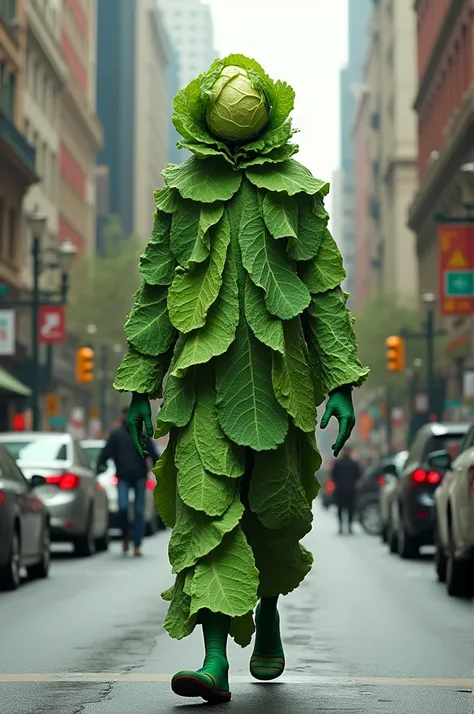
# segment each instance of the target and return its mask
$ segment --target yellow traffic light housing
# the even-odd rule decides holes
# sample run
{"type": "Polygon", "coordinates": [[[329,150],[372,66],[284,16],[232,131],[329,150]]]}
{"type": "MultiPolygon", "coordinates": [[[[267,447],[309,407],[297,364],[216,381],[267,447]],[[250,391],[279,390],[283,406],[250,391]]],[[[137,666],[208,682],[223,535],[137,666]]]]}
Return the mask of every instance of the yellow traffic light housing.
{"type": "Polygon", "coordinates": [[[405,342],[403,338],[399,336],[390,336],[385,340],[386,352],[386,366],[388,371],[393,372],[403,372],[405,368],[405,342]]]}
{"type": "Polygon", "coordinates": [[[94,356],[95,354],[93,349],[88,347],[83,347],[77,351],[76,362],[76,381],[81,384],[92,382],[94,375],[94,356]]]}

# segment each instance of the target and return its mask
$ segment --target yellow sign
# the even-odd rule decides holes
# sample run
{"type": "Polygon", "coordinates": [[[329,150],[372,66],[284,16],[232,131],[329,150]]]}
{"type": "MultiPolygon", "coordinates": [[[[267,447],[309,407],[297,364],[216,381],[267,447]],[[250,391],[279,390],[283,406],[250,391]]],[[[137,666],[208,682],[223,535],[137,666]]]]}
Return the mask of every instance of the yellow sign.
{"type": "Polygon", "coordinates": [[[454,252],[447,265],[447,268],[465,268],[469,266],[469,263],[459,249],[456,249],[454,252]]]}
{"type": "Polygon", "coordinates": [[[45,408],[47,417],[57,416],[59,412],[59,399],[58,394],[50,393],[45,395],[45,408]]]}

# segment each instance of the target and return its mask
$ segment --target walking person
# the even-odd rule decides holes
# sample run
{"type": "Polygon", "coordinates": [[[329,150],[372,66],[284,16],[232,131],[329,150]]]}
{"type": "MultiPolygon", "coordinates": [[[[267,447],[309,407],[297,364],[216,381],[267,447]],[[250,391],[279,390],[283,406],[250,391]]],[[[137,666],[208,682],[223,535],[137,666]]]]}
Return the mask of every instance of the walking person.
{"type": "Polygon", "coordinates": [[[134,489],[134,512],[133,533],[134,555],[138,557],[142,555],[141,545],[144,534],[144,512],[147,476],[149,471],[155,464],[159,457],[153,442],[150,438],[147,438],[145,457],[140,456],[135,448],[127,428],[128,407],[122,410],[120,426],[112,431],[101,453],[97,464],[98,468],[104,467],[109,459],[114,462],[118,481],[118,495],[119,521],[122,533],[123,550],[124,554],[128,553],[130,546],[130,525],[129,521],[130,489],[134,489]],[[152,461],[152,466],[147,462],[152,461]]]}
{"type": "Polygon", "coordinates": [[[362,474],[359,463],[352,456],[352,451],[350,447],[345,447],[340,458],[336,460],[333,468],[331,477],[335,487],[334,492],[334,501],[338,509],[339,529],[339,533],[342,534],[344,527],[344,515],[347,514],[348,533],[352,534],[352,525],[356,501],[357,487],[362,474]]]}

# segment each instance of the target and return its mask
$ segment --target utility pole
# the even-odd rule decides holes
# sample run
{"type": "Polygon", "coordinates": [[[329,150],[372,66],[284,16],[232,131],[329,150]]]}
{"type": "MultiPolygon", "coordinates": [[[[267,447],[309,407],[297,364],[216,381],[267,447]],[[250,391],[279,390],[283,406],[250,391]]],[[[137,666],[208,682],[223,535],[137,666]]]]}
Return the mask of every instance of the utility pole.
{"type": "Polygon", "coordinates": [[[39,290],[40,264],[39,265],[40,243],[38,236],[34,236],[32,248],[33,266],[33,281],[32,300],[31,304],[32,314],[31,324],[32,330],[31,334],[32,346],[32,366],[31,377],[32,399],[32,413],[33,431],[39,431],[40,425],[39,402],[39,348],[38,311],[40,299],[39,290]]]}
{"type": "Polygon", "coordinates": [[[102,429],[105,433],[107,420],[107,390],[108,368],[108,348],[106,344],[102,344],[101,347],[101,373],[100,396],[100,414],[102,425],[102,429]]]}
{"type": "Polygon", "coordinates": [[[386,433],[387,453],[388,457],[392,452],[393,435],[392,412],[392,396],[390,387],[386,385],[386,400],[385,398],[386,406],[386,433]]]}
{"type": "Polygon", "coordinates": [[[435,412],[434,381],[434,312],[433,307],[430,306],[427,311],[426,330],[427,365],[427,395],[428,409],[430,420],[435,412]]]}

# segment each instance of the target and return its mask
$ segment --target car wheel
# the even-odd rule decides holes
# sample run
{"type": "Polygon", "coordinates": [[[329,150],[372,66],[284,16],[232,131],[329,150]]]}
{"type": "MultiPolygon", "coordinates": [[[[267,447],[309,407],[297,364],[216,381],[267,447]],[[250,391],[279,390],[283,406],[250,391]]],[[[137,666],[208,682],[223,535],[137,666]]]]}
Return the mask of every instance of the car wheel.
{"type": "Polygon", "coordinates": [[[110,539],[108,529],[106,529],[106,530],[102,536],[95,540],[95,547],[97,552],[103,552],[107,551],[109,547],[110,539]]]}
{"type": "Polygon", "coordinates": [[[463,560],[457,560],[452,553],[447,557],[446,574],[446,583],[448,595],[459,598],[470,599],[474,597],[474,575],[472,562],[463,560]]]}
{"type": "Polygon", "coordinates": [[[380,512],[378,503],[374,501],[369,501],[361,507],[359,515],[359,520],[362,527],[367,534],[374,536],[380,535],[381,527],[380,512]]]}
{"type": "Polygon", "coordinates": [[[95,553],[95,541],[93,535],[93,521],[92,512],[90,512],[87,523],[86,532],[75,540],[74,545],[74,552],[77,557],[89,557],[95,553]]]}
{"type": "Polygon", "coordinates": [[[21,568],[21,542],[18,527],[15,527],[12,535],[12,539],[8,561],[4,567],[0,569],[0,587],[4,590],[15,590],[19,587],[21,580],[20,574],[21,568]]]}
{"type": "Polygon", "coordinates": [[[398,546],[398,552],[399,556],[403,559],[413,559],[418,555],[419,551],[419,547],[415,539],[407,533],[405,529],[402,524],[400,524],[397,536],[398,546]]]}
{"type": "Polygon", "coordinates": [[[435,535],[435,547],[436,547],[434,559],[435,561],[435,567],[437,575],[438,581],[442,583],[446,582],[447,559],[443,548],[440,539],[439,534],[436,528],[435,535]]]}
{"type": "Polygon", "coordinates": [[[27,574],[29,579],[39,579],[48,577],[50,562],[50,534],[49,525],[46,523],[43,530],[42,549],[41,560],[35,564],[27,567],[27,574]]]}

